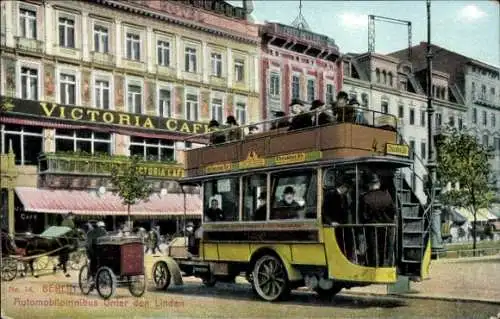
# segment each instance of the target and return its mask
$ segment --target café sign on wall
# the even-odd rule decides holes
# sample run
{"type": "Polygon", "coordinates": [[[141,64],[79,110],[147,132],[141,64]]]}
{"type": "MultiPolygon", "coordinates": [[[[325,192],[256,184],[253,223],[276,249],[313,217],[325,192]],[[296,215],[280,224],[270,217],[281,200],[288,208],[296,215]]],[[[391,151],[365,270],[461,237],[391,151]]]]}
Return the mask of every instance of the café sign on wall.
{"type": "Polygon", "coordinates": [[[159,117],[140,114],[136,114],[78,106],[64,105],[53,103],[13,98],[2,96],[0,104],[2,113],[32,116],[44,119],[52,119],[97,125],[99,124],[119,126],[134,129],[160,130],[178,133],[193,134],[201,134],[211,132],[207,124],[180,119],[159,117]]]}

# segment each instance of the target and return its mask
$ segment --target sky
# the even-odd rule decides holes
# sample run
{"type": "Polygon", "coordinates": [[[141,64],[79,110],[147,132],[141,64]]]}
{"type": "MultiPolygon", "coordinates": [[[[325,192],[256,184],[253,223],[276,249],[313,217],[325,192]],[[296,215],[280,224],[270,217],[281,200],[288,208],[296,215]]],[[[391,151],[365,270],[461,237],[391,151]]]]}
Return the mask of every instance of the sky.
{"type": "MultiPolygon", "coordinates": [[[[368,51],[368,14],[408,21],[412,21],[412,44],[416,45],[427,39],[426,2],[422,0],[416,1],[339,1],[335,0],[325,1],[302,0],[302,13],[313,32],[326,35],[334,39],[342,52],[362,53],[368,51]]],[[[456,1],[434,0],[431,4],[431,42],[450,50],[495,66],[500,66],[500,7],[499,0],[468,1],[464,0],[456,1]]],[[[290,24],[299,15],[299,1],[263,0],[255,0],[252,16],[259,22],[270,21],[290,24]]],[[[378,53],[384,54],[406,48],[408,44],[408,26],[376,21],[375,26],[376,41],[374,50],[378,53]]],[[[234,5],[242,6],[242,1],[227,1],[234,5]]]]}

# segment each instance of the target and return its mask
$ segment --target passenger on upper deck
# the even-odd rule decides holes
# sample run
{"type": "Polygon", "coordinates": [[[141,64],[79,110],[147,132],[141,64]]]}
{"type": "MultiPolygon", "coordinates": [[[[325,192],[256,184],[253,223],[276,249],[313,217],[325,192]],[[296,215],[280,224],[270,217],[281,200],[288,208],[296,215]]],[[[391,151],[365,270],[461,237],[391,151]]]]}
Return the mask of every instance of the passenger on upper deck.
{"type": "Polygon", "coordinates": [[[210,202],[211,204],[209,208],[207,209],[206,216],[208,220],[213,222],[216,221],[224,221],[225,217],[223,212],[221,208],[220,209],[218,204],[219,204],[217,199],[213,198],[210,202]]]}
{"type": "Polygon", "coordinates": [[[310,110],[312,111],[317,109],[317,113],[313,114],[312,118],[312,122],[313,126],[320,125],[324,125],[332,122],[333,120],[332,116],[329,114],[325,108],[325,103],[320,100],[314,100],[312,103],[310,110]],[[316,119],[317,116],[317,121],[316,119]]]}
{"type": "Polygon", "coordinates": [[[230,126],[232,129],[228,132],[227,139],[228,142],[232,141],[236,141],[241,139],[241,130],[234,116],[231,115],[227,117],[226,124],[230,126]]]}
{"type": "Polygon", "coordinates": [[[267,195],[268,194],[264,191],[260,193],[260,194],[258,197],[259,205],[257,209],[254,214],[254,220],[266,220],[267,207],[266,203],[267,195]]]}
{"type": "Polygon", "coordinates": [[[287,127],[289,127],[290,123],[288,119],[283,117],[287,116],[286,115],[285,112],[280,111],[276,111],[275,113],[274,111],[274,117],[277,119],[272,123],[271,128],[272,129],[277,129],[287,127]]]}
{"type": "Polygon", "coordinates": [[[299,218],[299,212],[302,208],[299,203],[295,199],[295,189],[291,186],[287,186],[284,190],[283,194],[283,198],[279,201],[273,215],[274,215],[272,219],[290,219],[299,218]]]}
{"type": "Polygon", "coordinates": [[[209,123],[208,129],[215,130],[215,132],[212,133],[210,137],[210,142],[213,144],[221,144],[225,142],[226,140],[225,136],[223,133],[219,132],[216,131],[219,127],[219,125],[218,121],[214,120],[211,120],[209,123]]]}
{"type": "MultiPolygon", "coordinates": [[[[333,113],[336,118],[338,122],[343,123],[347,122],[352,123],[354,122],[354,113],[355,109],[354,109],[353,105],[349,104],[348,96],[346,92],[340,91],[337,96],[337,100],[334,105],[333,109],[333,113]]],[[[354,103],[352,99],[350,103],[354,103]]]]}
{"type": "Polygon", "coordinates": [[[248,135],[257,134],[259,130],[257,126],[252,124],[252,125],[249,126],[248,129],[249,130],[248,135]]]}
{"type": "Polygon", "coordinates": [[[293,117],[290,125],[289,130],[296,130],[306,128],[312,126],[312,122],[311,115],[309,114],[305,114],[304,112],[304,108],[303,103],[296,99],[295,98],[292,102],[290,106],[292,110],[292,113],[296,115],[293,117]]]}

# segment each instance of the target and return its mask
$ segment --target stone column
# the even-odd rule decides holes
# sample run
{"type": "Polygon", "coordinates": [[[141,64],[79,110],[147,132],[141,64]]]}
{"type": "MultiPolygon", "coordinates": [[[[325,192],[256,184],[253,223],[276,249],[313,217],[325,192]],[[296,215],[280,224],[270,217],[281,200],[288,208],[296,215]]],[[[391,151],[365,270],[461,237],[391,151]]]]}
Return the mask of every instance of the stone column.
{"type": "Polygon", "coordinates": [[[175,36],[176,57],[176,69],[177,79],[181,79],[183,67],[184,67],[182,62],[183,60],[183,52],[182,48],[183,44],[182,43],[181,36],[177,34],[175,36]]]}
{"type": "Polygon", "coordinates": [[[121,67],[122,57],[122,35],[121,28],[122,30],[121,20],[117,19],[115,19],[115,57],[116,65],[117,67],[121,67]]]}
{"type": "Polygon", "coordinates": [[[202,56],[201,54],[202,62],[202,82],[205,83],[209,83],[210,69],[210,62],[211,64],[207,43],[204,39],[202,42],[202,56]]]}
{"type": "Polygon", "coordinates": [[[48,153],[52,153],[56,151],[55,142],[55,129],[53,129],[45,128],[43,132],[44,141],[43,150],[44,152],[48,153]]]}
{"type": "Polygon", "coordinates": [[[45,50],[46,54],[51,55],[53,52],[53,34],[56,30],[56,28],[54,27],[49,27],[54,25],[54,23],[52,5],[46,1],[44,4],[44,26],[43,28],[45,32],[45,50]]]}
{"type": "Polygon", "coordinates": [[[16,3],[13,1],[5,1],[3,3],[5,7],[5,12],[6,12],[5,16],[6,36],[6,46],[9,47],[14,47],[15,45],[15,39],[14,41],[15,31],[14,12],[14,8],[16,3]]]}
{"type": "Polygon", "coordinates": [[[88,16],[88,12],[82,12],[81,22],[82,46],[82,56],[84,61],[89,61],[89,50],[90,52],[89,45],[88,16]]]}
{"type": "Polygon", "coordinates": [[[130,143],[130,136],[118,134],[114,134],[114,144],[113,155],[131,156],[130,155],[129,145],[130,143]]]}
{"type": "Polygon", "coordinates": [[[146,31],[146,42],[145,40],[146,45],[145,50],[146,48],[146,60],[147,68],[148,72],[153,73],[154,73],[154,68],[156,64],[155,54],[152,54],[157,51],[155,45],[154,40],[154,36],[153,29],[151,26],[147,26],[146,31]]]}
{"type": "Polygon", "coordinates": [[[258,93],[260,92],[260,80],[259,82],[260,76],[259,72],[260,70],[260,66],[259,68],[260,60],[258,54],[254,54],[252,57],[253,59],[254,73],[252,77],[253,81],[252,80],[253,84],[251,87],[251,91],[258,93]]]}
{"type": "Polygon", "coordinates": [[[227,64],[226,62],[227,68],[227,86],[228,88],[232,88],[233,86],[233,59],[232,50],[231,48],[227,48],[227,64]]]}

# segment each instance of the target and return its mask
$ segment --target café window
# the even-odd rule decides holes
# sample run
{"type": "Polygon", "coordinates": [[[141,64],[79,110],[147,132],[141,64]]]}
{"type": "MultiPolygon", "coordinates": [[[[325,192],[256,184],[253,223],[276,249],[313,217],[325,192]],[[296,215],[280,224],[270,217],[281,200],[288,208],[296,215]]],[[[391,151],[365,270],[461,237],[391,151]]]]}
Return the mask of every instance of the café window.
{"type": "Polygon", "coordinates": [[[142,87],[138,85],[128,85],[128,109],[129,113],[134,113],[141,114],[142,112],[142,87]]]}
{"type": "Polygon", "coordinates": [[[267,174],[256,174],[254,175],[250,175],[242,178],[243,188],[243,221],[263,221],[267,219],[267,194],[266,190],[267,180],[267,174]]]}
{"type": "Polygon", "coordinates": [[[170,43],[166,41],[159,40],[158,42],[157,40],[157,63],[158,65],[167,67],[170,66],[170,43]]]}
{"type": "Polygon", "coordinates": [[[494,140],[494,147],[496,151],[500,151],[500,139],[499,137],[495,137],[494,140]]]}
{"type": "Polygon", "coordinates": [[[31,39],[36,39],[37,35],[37,30],[36,11],[27,9],[21,8],[19,14],[19,36],[24,38],[31,39]]]}
{"type": "Polygon", "coordinates": [[[426,148],[426,144],[425,142],[421,142],[420,150],[421,152],[421,156],[420,154],[421,159],[426,159],[427,155],[426,150],[427,152],[426,148]]]}
{"type": "Polygon", "coordinates": [[[187,47],[185,49],[185,70],[186,72],[195,73],[197,72],[197,52],[195,48],[187,47]]]}
{"type": "Polygon", "coordinates": [[[399,105],[398,108],[398,118],[403,119],[404,117],[404,105],[399,105]]]}
{"type": "Polygon", "coordinates": [[[327,104],[333,104],[335,97],[335,88],[333,84],[327,84],[326,87],[326,98],[325,100],[327,104]]]}
{"type": "Polygon", "coordinates": [[[361,96],[361,106],[364,108],[368,108],[369,100],[368,94],[366,93],[362,93],[361,96]]]}
{"type": "Polygon", "coordinates": [[[476,124],[477,122],[477,109],[475,108],[473,108],[472,121],[473,124],[476,124]]]}
{"type": "Polygon", "coordinates": [[[212,68],[211,72],[212,76],[219,77],[223,76],[222,75],[222,55],[219,53],[212,53],[211,56],[211,68],[212,68]]]}
{"type": "Polygon", "coordinates": [[[243,82],[245,78],[244,73],[245,72],[244,65],[244,61],[242,60],[237,59],[234,63],[234,68],[235,80],[238,82],[243,82]]]}
{"type": "Polygon", "coordinates": [[[420,113],[420,125],[421,127],[425,127],[426,123],[426,111],[424,110],[423,109],[420,113]]]}
{"type": "Polygon", "coordinates": [[[105,110],[109,110],[110,108],[110,88],[109,81],[103,80],[95,80],[94,88],[95,96],[95,107],[98,108],[105,110]]]}
{"type": "Polygon", "coordinates": [[[482,111],[482,124],[485,126],[487,126],[487,113],[486,111],[482,111]]]}
{"type": "Polygon", "coordinates": [[[435,117],[436,127],[439,128],[440,128],[442,124],[442,117],[441,113],[436,113],[436,119],[435,117]]]}
{"type": "Polygon", "coordinates": [[[140,44],[140,34],[128,33],[126,35],[126,56],[127,60],[140,61],[140,49],[141,51],[140,44]]]}
{"type": "Polygon", "coordinates": [[[490,124],[491,122],[491,127],[495,128],[496,126],[496,118],[495,114],[491,114],[491,119],[490,124]]]}
{"type": "Polygon", "coordinates": [[[448,124],[450,127],[454,127],[455,125],[455,120],[454,116],[450,116],[449,119],[448,124]]]}
{"type": "Polygon", "coordinates": [[[410,125],[414,125],[415,123],[415,111],[414,109],[410,109],[409,119],[410,125]]]}
{"type": "Polygon", "coordinates": [[[489,145],[489,136],[487,135],[483,135],[482,139],[482,143],[484,147],[488,147],[489,145]]]}
{"type": "Polygon", "coordinates": [[[222,123],[223,119],[223,104],[222,99],[214,98],[213,97],[211,104],[211,117],[212,119],[217,121],[220,123],[222,123]]]}
{"type": "Polygon", "coordinates": [[[308,79],[307,84],[307,102],[311,103],[315,98],[316,94],[315,89],[315,80],[313,79],[308,79]]]}
{"type": "Polygon", "coordinates": [[[270,219],[295,219],[316,218],[317,186],[316,170],[303,170],[299,171],[288,171],[280,173],[271,174],[271,185],[273,185],[271,190],[270,203],[271,210],[270,215],[270,219]]]}
{"type": "Polygon", "coordinates": [[[75,105],[76,103],[76,76],[74,75],[62,73],[60,75],[60,101],[62,104],[71,105],[75,105]]]}
{"type": "Polygon", "coordinates": [[[190,121],[198,121],[199,112],[198,107],[198,95],[196,94],[187,94],[186,97],[186,107],[185,105],[186,111],[186,119],[190,121]]]}
{"type": "Polygon", "coordinates": [[[94,25],[94,51],[97,52],[104,53],[108,53],[109,49],[108,45],[109,41],[108,28],[98,25],[94,25]]]}
{"type": "Polygon", "coordinates": [[[78,130],[60,129],[56,129],[55,136],[56,148],[56,152],[80,152],[92,154],[100,153],[101,154],[111,154],[112,142],[111,134],[108,133],[96,132],[88,130],[78,130]]]}
{"type": "Polygon", "coordinates": [[[131,156],[137,156],[141,158],[146,161],[154,161],[169,162],[175,160],[175,142],[171,140],[157,139],[152,139],[137,137],[131,137],[129,150],[131,156]]]}
{"type": "Polygon", "coordinates": [[[33,68],[21,67],[21,98],[31,100],[38,100],[38,70],[33,68]]]}
{"type": "Polygon", "coordinates": [[[62,17],[60,18],[59,19],[59,46],[69,48],[75,48],[75,20],[63,17],[62,17]]]}
{"type": "Polygon", "coordinates": [[[292,99],[300,99],[300,77],[297,75],[293,75],[292,78],[292,99]]]}
{"type": "Polygon", "coordinates": [[[240,186],[238,178],[224,178],[210,181],[204,183],[203,188],[204,193],[203,196],[203,213],[205,222],[234,221],[239,220],[239,200],[240,186]]]}
{"type": "Polygon", "coordinates": [[[23,126],[6,124],[0,126],[1,129],[0,150],[2,154],[8,153],[11,144],[15,157],[16,165],[38,165],[38,157],[41,152],[43,152],[43,127],[27,126],[23,126]]]}
{"type": "Polygon", "coordinates": [[[172,110],[171,91],[168,89],[160,89],[159,91],[158,104],[158,115],[162,117],[164,117],[171,118],[173,114],[172,110]]]}
{"type": "Polygon", "coordinates": [[[459,130],[463,130],[463,120],[460,116],[458,119],[458,128],[459,130]]]}
{"type": "Polygon", "coordinates": [[[386,101],[382,101],[381,104],[381,112],[385,114],[389,113],[389,109],[388,102],[386,101]]]}
{"type": "Polygon", "coordinates": [[[243,125],[246,124],[247,120],[247,115],[246,104],[243,102],[238,102],[237,104],[236,102],[236,107],[235,111],[236,115],[236,120],[239,125],[243,125]]]}
{"type": "Polygon", "coordinates": [[[275,72],[273,72],[270,74],[269,93],[272,97],[273,96],[279,97],[280,91],[280,74],[275,72]]]}

